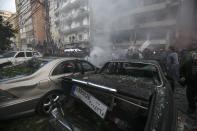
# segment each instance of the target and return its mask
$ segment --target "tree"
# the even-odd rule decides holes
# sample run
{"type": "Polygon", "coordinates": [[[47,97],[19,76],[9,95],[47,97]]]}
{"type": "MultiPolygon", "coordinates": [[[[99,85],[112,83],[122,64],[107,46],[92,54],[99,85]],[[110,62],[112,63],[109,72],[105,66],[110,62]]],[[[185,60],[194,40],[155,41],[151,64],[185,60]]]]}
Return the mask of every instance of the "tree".
{"type": "Polygon", "coordinates": [[[1,15],[0,17],[0,50],[4,50],[9,49],[10,46],[12,42],[10,39],[11,37],[15,37],[16,30],[13,29],[11,24],[8,22],[4,20],[3,19],[1,15]]]}

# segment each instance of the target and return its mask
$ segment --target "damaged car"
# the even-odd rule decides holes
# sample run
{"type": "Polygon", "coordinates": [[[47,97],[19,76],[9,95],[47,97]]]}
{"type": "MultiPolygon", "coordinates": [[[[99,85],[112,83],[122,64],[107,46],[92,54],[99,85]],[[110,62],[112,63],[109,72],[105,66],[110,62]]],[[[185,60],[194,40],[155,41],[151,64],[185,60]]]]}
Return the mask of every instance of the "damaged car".
{"type": "Polygon", "coordinates": [[[32,113],[36,111],[37,113],[47,115],[64,97],[61,90],[59,83],[60,83],[62,77],[67,76],[83,74],[88,73],[95,73],[95,67],[88,62],[81,59],[73,58],[56,58],[58,59],[50,58],[41,58],[39,59],[33,59],[29,61],[22,64],[13,66],[5,67],[0,69],[0,119],[7,119],[27,114],[32,113]]]}
{"type": "Polygon", "coordinates": [[[53,117],[52,121],[57,123],[55,124],[52,123],[53,127],[58,130],[62,129],[73,130],[80,129],[78,125],[85,123],[92,127],[96,125],[96,129],[100,130],[111,131],[111,130],[118,131],[176,131],[176,123],[177,117],[175,105],[173,98],[173,94],[170,85],[161,70],[161,68],[158,63],[154,61],[138,60],[120,60],[116,61],[111,61],[105,64],[98,74],[93,74],[81,75],[74,77],[65,77],[63,83],[62,83],[65,94],[69,96],[67,100],[67,108],[72,108],[76,110],[75,112],[79,112],[78,114],[69,116],[64,115],[63,107],[55,108],[51,113],[53,117]],[[77,119],[80,121],[76,124],[77,119]],[[84,118],[80,120],[81,116],[84,118]]]}
{"type": "Polygon", "coordinates": [[[23,63],[25,61],[27,61],[33,58],[34,57],[38,58],[42,57],[42,54],[36,51],[10,51],[12,52],[8,52],[1,55],[3,56],[0,56],[0,68],[8,65],[15,65],[23,63]]]}

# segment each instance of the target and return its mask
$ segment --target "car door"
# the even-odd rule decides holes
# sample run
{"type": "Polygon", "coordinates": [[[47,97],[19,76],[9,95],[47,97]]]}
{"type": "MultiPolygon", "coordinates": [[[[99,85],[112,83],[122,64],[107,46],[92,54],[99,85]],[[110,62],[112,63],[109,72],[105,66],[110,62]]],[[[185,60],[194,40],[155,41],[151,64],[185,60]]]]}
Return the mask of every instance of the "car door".
{"type": "Polygon", "coordinates": [[[19,52],[15,57],[15,64],[19,64],[25,61],[25,52],[19,52]]]}
{"type": "Polygon", "coordinates": [[[30,60],[32,57],[32,52],[26,52],[26,60],[30,60]]]}
{"type": "Polygon", "coordinates": [[[95,73],[95,67],[90,63],[86,61],[81,60],[80,63],[82,70],[82,72],[86,74],[90,74],[95,73]]]}
{"type": "Polygon", "coordinates": [[[62,77],[73,75],[75,71],[75,66],[74,61],[65,61],[58,63],[52,71],[51,70],[50,76],[49,76],[52,81],[56,83],[60,82],[62,77]]]}

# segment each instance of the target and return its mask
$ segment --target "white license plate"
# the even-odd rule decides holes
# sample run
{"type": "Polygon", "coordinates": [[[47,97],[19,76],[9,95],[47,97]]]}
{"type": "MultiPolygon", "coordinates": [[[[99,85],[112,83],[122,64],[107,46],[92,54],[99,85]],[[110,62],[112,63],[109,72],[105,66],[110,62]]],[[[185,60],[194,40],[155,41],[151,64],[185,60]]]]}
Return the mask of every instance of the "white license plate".
{"type": "Polygon", "coordinates": [[[107,110],[108,107],[104,104],[89,93],[84,90],[81,88],[77,86],[73,86],[72,92],[74,96],[75,96],[81,100],[82,101],[96,113],[102,118],[104,119],[106,114],[107,110]]]}

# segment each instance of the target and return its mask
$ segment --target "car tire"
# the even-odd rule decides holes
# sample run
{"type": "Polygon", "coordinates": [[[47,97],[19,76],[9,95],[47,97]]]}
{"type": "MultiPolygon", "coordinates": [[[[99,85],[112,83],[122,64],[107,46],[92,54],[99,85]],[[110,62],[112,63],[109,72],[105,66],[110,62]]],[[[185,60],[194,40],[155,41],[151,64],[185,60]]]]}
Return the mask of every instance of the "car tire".
{"type": "Polygon", "coordinates": [[[50,114],[51,111],[55,108],[62,105],[63,101],[65,100],[65,96],[62,92],[58,90],[53,90],[55,91],[51,91],[44,95],[40,100],[37,105],[36,109],[36,113],[38,113],[40,115],[45,115],[45,116],[50,114]]]}

